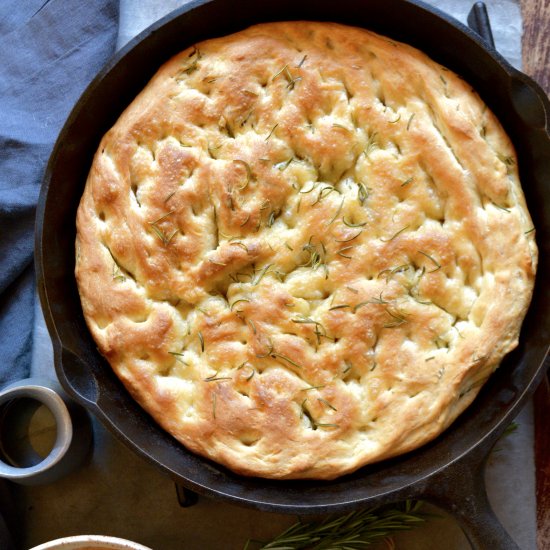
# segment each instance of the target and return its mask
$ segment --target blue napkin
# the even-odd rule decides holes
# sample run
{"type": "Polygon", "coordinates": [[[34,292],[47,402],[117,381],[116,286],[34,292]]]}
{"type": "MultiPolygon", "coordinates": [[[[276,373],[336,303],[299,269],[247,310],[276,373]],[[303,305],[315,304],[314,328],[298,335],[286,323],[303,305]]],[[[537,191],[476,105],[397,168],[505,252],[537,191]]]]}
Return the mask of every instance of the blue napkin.
{"type": "Polygon", "coordinates": [[[34,300],[33,243],[34,219],[41,178],[54,142],[71,108],[87,85],[115,50],[118,26],[118,0],[95,0],[89,3],[78,0],[0,0],[0,360],[0,387],[10,381],[28,376],[31,359],[34,300]]]}

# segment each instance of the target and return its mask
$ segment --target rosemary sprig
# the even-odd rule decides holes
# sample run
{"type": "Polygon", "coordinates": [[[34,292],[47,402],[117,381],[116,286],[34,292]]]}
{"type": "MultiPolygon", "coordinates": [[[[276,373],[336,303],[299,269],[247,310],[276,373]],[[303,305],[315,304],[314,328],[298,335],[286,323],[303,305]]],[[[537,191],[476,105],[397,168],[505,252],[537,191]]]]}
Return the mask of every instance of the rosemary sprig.
{"type": "Polygon", "coordinates": [[[322,521],[307,523],[299,521],[268,543],[248,540],[243,550],[298,550],[302,549],[315,550],[358,550],[370,545],[375,541],[385,538],[397,532],[410,530],[422,524],[433,516],[421,511],[422,502],[408,500],[403,503],[392,506],[380,506],[357,511],[341,516],[330,516],[322,521]]]}

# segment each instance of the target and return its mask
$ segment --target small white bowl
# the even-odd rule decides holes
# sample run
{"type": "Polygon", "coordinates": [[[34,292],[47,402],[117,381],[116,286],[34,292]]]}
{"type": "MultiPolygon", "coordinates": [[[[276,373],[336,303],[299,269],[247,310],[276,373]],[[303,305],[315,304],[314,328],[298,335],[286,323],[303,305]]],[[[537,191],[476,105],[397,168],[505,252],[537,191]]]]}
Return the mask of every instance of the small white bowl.
{"type": "Polygon", "coordinates": [[[153,550],[150,548],[128,540],[109,536],[97,535],[81,535],[75,536],[65,537],[44,543],[29,550],[153,550]]]}

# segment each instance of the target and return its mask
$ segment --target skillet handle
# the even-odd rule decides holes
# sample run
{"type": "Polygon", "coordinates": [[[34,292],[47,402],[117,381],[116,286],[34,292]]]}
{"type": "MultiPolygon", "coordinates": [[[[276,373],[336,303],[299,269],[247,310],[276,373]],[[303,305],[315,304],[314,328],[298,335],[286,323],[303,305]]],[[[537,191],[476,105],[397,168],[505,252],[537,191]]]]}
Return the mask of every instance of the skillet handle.
{"type": "Polygon", "coordinates": [[[462,528],[473,550],[486,550],[490,548],[501,550],[521,550],[517,544],[507,532],[494,513],[490,505],[485,488],[484,474],[487,455],[481,461],[470,458],[455,463],[447,468],[443,473],[437,474],[424,494],[425,498],[434,504],[439,506],[454,516],[462,528]]]}

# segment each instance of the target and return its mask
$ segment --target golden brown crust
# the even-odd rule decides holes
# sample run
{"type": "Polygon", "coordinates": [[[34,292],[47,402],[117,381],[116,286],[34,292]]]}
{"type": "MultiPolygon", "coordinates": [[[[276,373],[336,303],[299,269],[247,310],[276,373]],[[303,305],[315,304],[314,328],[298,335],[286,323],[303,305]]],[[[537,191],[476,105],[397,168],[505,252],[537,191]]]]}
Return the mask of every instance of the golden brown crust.
{"type": "Polygon", "coordinates": [[[519,184],[514,149],[493,115],[465,82],[415,49],[363,30],[325,23],[295,22],[262,25],[190,48],[167,62],[100,143],[79,209],[76,274],[87,323],[100,348],[131,393],[154,418],[188,448],[243,474],[279,478],[334,478],[363,465],[416,448],[441,433],[472,400],[485,380],[515,344],[532,291],[537,255],[532,225],[519,184]]]}

